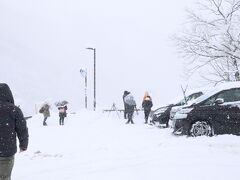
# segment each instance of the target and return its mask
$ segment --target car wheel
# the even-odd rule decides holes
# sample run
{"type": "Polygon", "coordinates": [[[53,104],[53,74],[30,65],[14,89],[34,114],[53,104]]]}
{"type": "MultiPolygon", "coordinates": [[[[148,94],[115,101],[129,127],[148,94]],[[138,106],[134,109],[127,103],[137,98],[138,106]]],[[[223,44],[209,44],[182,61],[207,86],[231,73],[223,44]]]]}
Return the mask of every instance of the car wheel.
{"type": "Polygon", "coordinates": [[[214,133],[213,132],[212,128],[208,122],[204,121],[198,121],[194,123],[193,123],[190,130],[190,135],[194,137],[201,136],[210,136],[214,133]]]}

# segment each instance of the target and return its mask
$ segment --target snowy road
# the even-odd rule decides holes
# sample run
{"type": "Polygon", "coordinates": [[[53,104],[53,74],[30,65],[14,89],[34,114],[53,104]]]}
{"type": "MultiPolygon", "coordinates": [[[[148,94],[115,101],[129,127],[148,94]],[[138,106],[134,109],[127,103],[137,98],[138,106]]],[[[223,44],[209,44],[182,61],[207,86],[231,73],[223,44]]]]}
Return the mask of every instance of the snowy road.
{"type": "Polygon", "coordinates": [[[53,115],[48,121],[49,126],[45,127],[42,126],[42,116],[38,115],[28,121],[30,136],[29,150],[23,153],[17,154],[13,175],[13,180],[118,180],[158,180],[162,179],[167,180],[208,180],[213,179],[224,180],[228,179],[235,180],[239,180],[240,156],[240,141],[239,137],[230,135],[220,136],[209,138],[205,137],[195,138],[177,137],[171,136],[171,129],[160,129],[149,125],[145,125],[141,115],[135,118],[135,125],[126,125],[124,120],[117,117],[106,114],[83,111],[73,115],[69,115],[65,126],[58,126],[57,115],[53,115]]]}

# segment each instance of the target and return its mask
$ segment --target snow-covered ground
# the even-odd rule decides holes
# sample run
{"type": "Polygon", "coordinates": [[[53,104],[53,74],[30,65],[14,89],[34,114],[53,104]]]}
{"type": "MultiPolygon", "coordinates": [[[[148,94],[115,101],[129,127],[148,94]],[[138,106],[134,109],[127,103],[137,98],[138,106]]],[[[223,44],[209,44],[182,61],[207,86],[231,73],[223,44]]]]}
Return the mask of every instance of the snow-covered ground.
{"type": "Polygon", "coordinates": [[[28,120],[28,124],[30,136],[30,142],[28,151],[23,153],[17,153],[15,165],[13,172],[13,180],[118,180],[204,180],[208,180],[212,179],[223,180],[229,179],[234,180],[239,180],[240,156],[240,141],[238,136],[227,135],[221,136],[192,138],[171,136],[171,129],[160,129],[156,127],[143,124],[143,114],[134,117],[135,125],[125,124],[125,119],[119,117],[115,114],[110,115],[107,113],[104,114],[100,112],[96,113],[84,110],[74,114],[69,114],[65,126],[58,126],[58,115],[54,113],[48,121],[49,126],[45,127],[42,126],[42,116],[38,115],[28,120]]]}

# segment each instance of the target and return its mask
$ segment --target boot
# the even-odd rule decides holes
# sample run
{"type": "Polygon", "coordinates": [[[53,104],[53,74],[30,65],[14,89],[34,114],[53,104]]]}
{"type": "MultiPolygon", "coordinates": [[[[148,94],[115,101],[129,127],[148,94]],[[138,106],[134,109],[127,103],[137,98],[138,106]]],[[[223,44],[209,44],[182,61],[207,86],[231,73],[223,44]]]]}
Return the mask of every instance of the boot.
{"type": "Polygon", "coordinates": [[[148,121],[145,117],[145,124],[149,123],[148,122],[148,121]]]}

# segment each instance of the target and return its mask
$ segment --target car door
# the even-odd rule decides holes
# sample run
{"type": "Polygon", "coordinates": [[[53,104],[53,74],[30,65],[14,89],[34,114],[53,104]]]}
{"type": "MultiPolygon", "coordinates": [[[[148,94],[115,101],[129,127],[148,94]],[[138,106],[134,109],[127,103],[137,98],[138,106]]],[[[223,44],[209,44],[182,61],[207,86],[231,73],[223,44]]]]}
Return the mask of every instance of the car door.
{"type": "Polygon", "coordinates": [[[237,108],[232,106],[232,102],[236,100],[233,99],[235,99],[232,95],[232,90],[223,90],[204,101],[201,105],[201,114],[200,114],[203,120],[208,120],[212,125],[216,134],[228,134],[235,133],[235,128],[237,117],[238,110],[237,108]],[[224,100],[224,104],[216,104],[215,101],[219,98],[220,98],[224,100]]]}
{"type": "Polygon", "coordinates": [[[221,106],[217,105],[214,103],[218,97],[219,94],[224,92],[220,92],[220,93],[214,95],[203,102],[200,106],[200,110],[198,113],[198,118],[199,116],[202,120],[206,120],[210,122],[213,127],[215,133],[218,134],[223,134],[224,130],[226,126],[225,123],[225,119],[222,117],[226,116],[224,115],[225,111],[224,110],[224,106],[221,106]]]}
{"type": "Polygon", "coordinates": [[[237,89],[232,89],[223,91],[219,93],[216,95],[216,99],[220,99],[219,98],[224,100],[224,103],[222,104],[214,104],[216,113],[214,114],[216,114],[213,120],[217,127],[219,134],[238,134],[240,131],[240,111],[239,107],[240,101],[240,89],[235,88],[237,89]]]}
{"type": "Polygon", "coordinates": [[[224,102],[221,106],[224,107],[224,111],[225,121],[227,133],[232,134],[240,134],[240,96],[240,88],[237,88],[229,90],[225,93],[224,102]]]}

